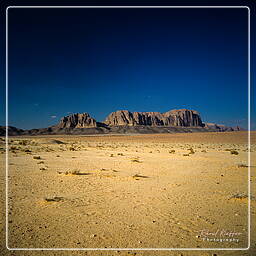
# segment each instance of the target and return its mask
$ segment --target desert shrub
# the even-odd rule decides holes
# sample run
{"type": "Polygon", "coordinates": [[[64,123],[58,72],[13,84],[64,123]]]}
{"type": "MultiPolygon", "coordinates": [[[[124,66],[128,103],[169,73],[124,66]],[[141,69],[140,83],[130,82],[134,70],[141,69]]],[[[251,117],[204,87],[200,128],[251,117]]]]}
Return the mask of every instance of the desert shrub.
{"type": "Polygon", "coordinates": [[[141,160],[140,162],[139,157],[133,157],[135,158],[131,159],[132,162],[141,163],[141,160]]]}
{"type": "Polygon", "coordinates": [[[248,198],[248,195],[244,193],[235,193],[237,194],[233,194],[230,198],[231,199],[244,199],[248,198]]]}
{"type": "Polygon", "coordinates": [[[72,175],[80,175],[80,171],[78,170],[74,170],[70,172],[72,175]]]}
{"type": "Polygon", "coordinates": [[[193,148],[189,148],[188,150],[190,151],[189,154],[194,154],[195,152],[193,148]]]}
{"type": "Polygon", "coordinates": [[[236,155],[240,154],[239,153],[239,152],[235,150],[231,150],[230,153],[236,155]]]}
{"type": "Polygon", "coordinates": [[[64,198],[62,197],[58,197],[56,196],[52,198],[45,198],[43,199],[47,202],[60,202],[64,200],[64,198]]]}
{"type": "Polygon", "coordinates": [[[42,158],[39,156],[33,156],[33,160],[34,159],[40,160],[42,158]]]}
{"type": "Polygon", "coordinates": [[[189,156],[189,154],[183,154],[183,156],[189,156]]]}
{"type": "Polygon", "coordinates": [[[175,150],[170,150],[169,153],[174,154],[175,152],[175,150]]]}
{"type": "Polygon", "coordinates": [[[245,164],[238,164],[239,169],[240,168],[247,167],[249,166],[245,164]]]}
{"type": "Polygon", "coordinates": [[[131,177],[137,179],[140,178],[148,178],[148,176],[140,175],[141,174],[136,174],[131,177]]]}
{"type": "Polygon", "coordinates": [[[62,172],[58,171],[57,173],[59,174],[72,175],[88,175],[88,173],[81,172],[78,170],[74,170],[70,171],[62,172]]]}
{"type": "Polygon", "coordinates": [[[24,146],[29,144],[29,141],[27,140],[21,140],[20,142],[19,140],[19,145],[23,145],[24,146]]]}
{"type": "MultiPolygon", "coordinates": [[[[79,171],[67,171],[63,174],[68,175],[78,175],[79,173],[79,171]]],[[[62,174],[62,172],[59,173],[62,174]]]]}

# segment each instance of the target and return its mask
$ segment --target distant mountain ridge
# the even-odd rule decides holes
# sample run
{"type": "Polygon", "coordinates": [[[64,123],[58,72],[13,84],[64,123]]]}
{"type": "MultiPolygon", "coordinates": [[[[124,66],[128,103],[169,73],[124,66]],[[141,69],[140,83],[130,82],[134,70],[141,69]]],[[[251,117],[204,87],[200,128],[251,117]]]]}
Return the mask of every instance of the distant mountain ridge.
{"type": "MultiPolygon", "coordinates": [[[[110,113],[107,117],[104,122],[98,122],[87,113],[77,113],[62,117],[58,124],[52,126],[47,128],[24,130],[9,126],[8,131],[8,135],[32,135],[55,134],[108,134],[115,133],[119,134],[136,133],[165,133],[188,132],[213,132],[230,131],[241,130],[241,127],[227,127],[227,126],[209,123],[203,123],[199,113],[196,110],[182,109],[172,110],[163,113],[157,112],[131,112],[127,110],[121,110],[110,113]]],[[[4,126],[0,126],[0,136],[4,136],[6,131],[4,126]]]]}

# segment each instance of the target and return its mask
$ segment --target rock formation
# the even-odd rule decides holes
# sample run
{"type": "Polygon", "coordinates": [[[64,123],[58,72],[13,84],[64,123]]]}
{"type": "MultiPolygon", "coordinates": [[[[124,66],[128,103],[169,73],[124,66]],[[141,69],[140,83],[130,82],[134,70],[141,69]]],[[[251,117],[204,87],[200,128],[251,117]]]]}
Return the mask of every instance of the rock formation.
{"type": "MultiPolygon", "coordinates": [[[[8,126],[8,135],[11,136],[15,136],[22,135],[24,132],[24,130],[11,126],[8,126]]],[[[6,134],[6,126],[0,126],[0,136],[5,136],[6,134]]]]}
{"type": "Polygon", "coordinates": [[[56,126],[59,128],[92,128],[97,126],[96,120],[93,118],[87,113],[83,113],[81,114],[77,113],[67,116],[63,117],[60,121],[60,123],[56,126]]]}
{"type": "MultiPolygon", "coordinates": [[[[111,113],[103,123],[98,122],[87,113],[78,114],[78,113],[63,117],[58,124],[47,128],[24,130],[9,126],[8,129],[9,136],[22,135],[32,135],[55,134],[124,134],[128,133],[132,134],[165,133],[188,132],[213,132],[234,131],[245,130],[240,127],[230,127],[223,125],[211,123],[203,123],[201,119],[200,115],[197,111],[185,109],[180,109],[178,110],[171,110],[165,113],[155,112],[131,112],[127,110],[122,110],[111,113]]],[[[6,128],[4,126],[0,126],[0,136],[4,136],[6,132],[6,128]]]]}
{"type": "Polygon", "coordinates": [[[113,112],[107,117],[104,123],[110,126],[136,126],[140,125],[151,126],[178,126],[191,127],[189,126],[198,127],[202,127],[204,126],[201,119],[199,114],[197,111],[184,109],[178,110],[172,110],[164,113],[156,112],[129,112],[128,110],[124,110],[113,112]]]}

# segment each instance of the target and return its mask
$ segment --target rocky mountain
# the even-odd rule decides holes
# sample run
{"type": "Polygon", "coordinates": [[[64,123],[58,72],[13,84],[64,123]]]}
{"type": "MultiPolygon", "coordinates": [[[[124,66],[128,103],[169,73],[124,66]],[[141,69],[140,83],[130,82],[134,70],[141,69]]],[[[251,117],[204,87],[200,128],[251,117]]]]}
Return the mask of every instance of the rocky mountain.
{"type": "Polygon", "coordinates": [[[171,126],[194,127],[202,127],[204,126],[202,122],[201,118],[198,112],[193,110],[183,109],[178,110],[171,110],[167,112],[163,113],[157,112],[131,112],[127,110],[122,110],[111,113],[106,119],[104,123],[109,126],[136,126],[140,125],[149,126],[171,126]]]}
{"type": "MultiPolygon", "coordinates": [[[[63,117],[58,124],[47,128],[24,130],[9,126],[8,130],[9,136],[22,135],[67,134],[130,134],[165,133],[190,132],[212,132],[235,131],[242,129],[239,127],[228,127],[224,125],[220,125],[211,123],[203,123],[201,119],[200,115],[197,111],[185,109],[181,109],[177,110],[171,110],[165,113],[155,112],[131,112],[127,110],[122,110],[114,112],[107,116],[104,122],[98,122],[87,113],[78,113],[63,117]]],[[[0,136],[4,136],[6,131],[4,126],[0,126],[0,136]]]]}
{"type": "Polygon", "coordinates": [[[205,128],[218,130],[219,131],[235,131],[246,130],[238,126],[233,127],[229,127],[221,124],[207,123],[205,123],[205,128]]]}
{"type": "MultiPolygon", "coordinates": [[[[8,129],[8,135],[12,136],[17,135],[22,135],[24,132],[24,130],[11,126],[9,126],[8,129]]],[[[0,136],[5,136],[6,132],[6,126],[0,126],[0,136]]]]}
{"type": "Polygon", "coordinates": [[[56,128],[61,128],[59,129],[68,128],[90,128],[97,127],[96,120],[93,118],[87,113],[83,113],[81,114],[78,113],[63,117],[57,125],[56,128]]]}

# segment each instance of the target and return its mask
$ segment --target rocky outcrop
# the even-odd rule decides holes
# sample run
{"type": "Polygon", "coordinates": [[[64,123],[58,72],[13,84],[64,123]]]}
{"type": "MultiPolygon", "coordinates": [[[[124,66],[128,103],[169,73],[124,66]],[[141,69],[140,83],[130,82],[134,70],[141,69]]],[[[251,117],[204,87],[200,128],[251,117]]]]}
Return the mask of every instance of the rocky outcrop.
{"type": "Polygon", "coordinates": [[[205,124],[205,128],[210,129],[214,129],[214,130],[222,132],[227,131],[243,131],[247,130],[239,126],[236,126],[232,127],[221,124],[209,123],[205,123],[204,126],[205,124]]]}
{"type": "Polygon", "coordinates": [[[200,115],[197,111],[184,109],[179,109],[181,110],[172,110],[167,112],[162,115],[167,118],[168,122],[167,120],[168,125],[175,126],[181,126],[190,127],[188,126],[202,127],[204,126],[201,119],[200,115]]]}
{"type": "Polygon", "coordinates": [[[107,125],[111,126],[126,125],[131,125],[131,126],[135,125],[135,121],[132,113],[127,110],[121,110],[119,111],[113,112],[110,114],[109,114],[104,123],[107,125]]]}
{"type": "MultiPolygon", "coordinates": [[[[64,134],[128,134],[166,133],[189,132],[213,132],[236,131],[245,130],[240,127],[230,127],[223,125],[211,123],[202,123],[200,115],[197,111],[185,109],[180,109],[178,110],[171,110],[165,113],[155,112],[131,112],[127,110],[122,110],[111,113],[103,123],[98,122],[87,113],[78,114],[78,113],[63,117],[58,124],[47,128],[24,130],[9,126],[8,129],[8,135],[12,136],[23,135],[64,134]]],[[[6,130],[5,126],[0,126],[0,136],[5,136],[6,130]]]]}
{"type": "Polygon", "coordinates": [[[127,110],[122,110],[111,113],[106,119],[104,123],[110,126],[136,126],[140,125],[149,126],[176,126],[191,127],[189,126],[198,127],[202,127],[204,126],[201,119],[200,115],[197,111],[184,109],[178,110],[172,110],[164,113],[156,112],[130,112],[127,110]]]}
{"type": "Polygon", "coordinates": [[[55,127],[60,128],[90,128],[97,127],[97,124],[95,119],[91,117],[88,113],[83,113],[81,114],[78,113],[63,117],[60,121],[60,123],[55,127]]]}
{"type": "MultiPolygon", "coordinates": [[[[24,130],[11,126],[8,126],[8,134],[9,136],[22,135],[24,132],[24,130]]],[[[5,136],[6,134],[6,126],[0,126],[0,136],[5,136]]]]}

